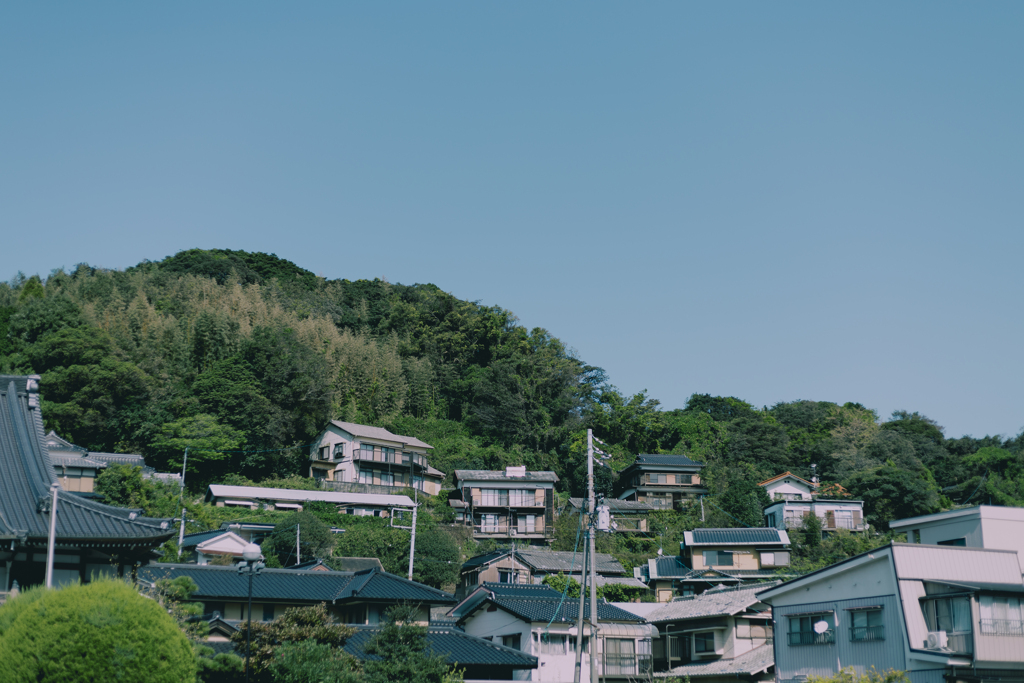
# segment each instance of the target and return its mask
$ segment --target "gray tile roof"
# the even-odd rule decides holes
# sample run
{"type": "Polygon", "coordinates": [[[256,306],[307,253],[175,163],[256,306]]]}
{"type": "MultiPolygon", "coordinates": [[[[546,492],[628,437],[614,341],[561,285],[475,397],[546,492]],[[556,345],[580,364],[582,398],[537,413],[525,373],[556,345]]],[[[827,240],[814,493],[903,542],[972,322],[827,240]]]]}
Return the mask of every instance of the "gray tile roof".
{"type": "Polygon", "coordinates": [[[331,423],[357,437],[364,437],[374,439],[401,443],[421,448],[432,449],[434,447],[414,437],[395,434],[386,429],[382,428],[335,420],[332,420],[331,423]]]}
{"type": "Polygon", "coordinates": [[[455,475],[458,480],[463,481],[506,481],[511,483],[536,481],[543,482],[555,482],[559,481],[556,473],[549,471],[527,471],[525,476],[517,476],[509,477],[504,470],[456,470],[455,475]]]}
{"type": "Polygon", "coordinates": [[[681,466],[694,467],[704,467],[704,463],[693,460],[685,456],[681,455],[643,454],[639,454],[636,458],[636,464],[649,465],[681,466]]]}
{"type": "Polygon", "coordinates": [[[686,664],[667,671],[655,673],[654,678],[681,678],[686,677],[695,678],[715,676],[738,676],[743,674],[750,675],[764,672],[774,666],[773,647],[770,643],[756,648],[738,657],[731,659],[723,659],[707,662],[686,664]]]}
{"type": "Polygon", "coordinates": [[[90,458],[109,464],[115,464],[145,467],[145,460],[142,455],[134,454],[112,453],[99,453],[89,451],[90,458]]]}
{"type": "MultiPolygon", "coordinates": [[[[493,593],[492,602],[499,607],[527,621],[536,622],[545,621],[575,621],[578,615],[579,599],[562,599],[562,594],[543,584],[528,584],[524,585],[489,583],[483,583],[482,588],[493,593]]],[[[598,602],[598,619],[602,621],[644,623],[642,618],[603,600],[598,602]]],[[[584,618],[588,620],[590,613],[590,605],[589,600],[585,603],[584,618]]]]}
{"type": "Polygon", "coordinates": [[[646,616],[650,623],[660,623],[679,620],[736,614],[759,602],[756,593],[782,582],[774,581],[721,589],[713,588],[699,595],[675,599],[646,616]]]}
{"type": "Polygon", "coordinates": [[[717,545],[736,544],[785,543],[779,529],[772,528],[705,528],[701,529],[695,529],[691,532],[693,541],[691,545],[717,545]]]}
{"type": "Polygon", "coordinates": [[[90,469],[105,469],[108,464],[85,456],[65,455],[55,455],[51,454],[51,461],[55,467],[74,467],[90,469]]]}
{"type": "MultiPolygon", "coordinates": [[[[447,664],[465,666],[484,666],[507,667],[517,669],[531,669],[537,667],[537,658],[520,651],[473,636],[451,626],[431,626],[427,627],[426,637],[430,648],[435,654],[447,656],[447,664]]],[[[378,659],[377,655],[366,655],[364,648],[373,636],[380,632],[380,627],[364,626],[356,626],[356,632],[344,645],[345,651],[361,660],[378,659]]]]}
{"type": "MultiPolygon", "coordinates": [[[[309,571],[286,569],[265,569],[253,582],[253,598],[286,602],[339,602],[347,600],[397,602],[403,601],[436,604],[455,604],[454,595],[375,569],[357,572],[309,571]]],[[[172,579],[187,575],[196,582],[198,589],[192,596],[196,599],[240,599],[248,597],[248,576],[239,574],[235,566],[224,566],[154,563],[138,569],[139,581],[152,585],[161,578],[172,579]]]]}
{"type": "Polygon", "coordinates": [[[223,529],[205,531],[191,533],[185,535],[181,544],[182,549],[194,547],[208,540],[225,535],[230,532],[223,529]]]}
{"type": "MultiPolygon", "coordinates": [[[[31,539],[38,542],[49,537],[49,504],[51,485],[58,481],[46,444],[39,409],[38,376],[14,376],[0,375],[0,539],[31,539]]],[[[158,545],[175,533],[170,520],[147,518],[139,515],[139,511],[108,506],[60,489],[59,493],[56,532],[59,541],[75,543],[110,543],[143,546],[158,545]]]]}
{"type": "MultiPolygon", "coordinates": [[[[526,550],[516,550],[517,558],[535,570],[549,572],[562,572],[569,573],[572,568],[579,569],[582,562],[582,553],[576,553],[565,551],[526,550]]],[[[595,553],[595,564],[596,572],[600,574],[614,574],[621,575],[626,574],[625,569],[611,554],[595,553]]]]}

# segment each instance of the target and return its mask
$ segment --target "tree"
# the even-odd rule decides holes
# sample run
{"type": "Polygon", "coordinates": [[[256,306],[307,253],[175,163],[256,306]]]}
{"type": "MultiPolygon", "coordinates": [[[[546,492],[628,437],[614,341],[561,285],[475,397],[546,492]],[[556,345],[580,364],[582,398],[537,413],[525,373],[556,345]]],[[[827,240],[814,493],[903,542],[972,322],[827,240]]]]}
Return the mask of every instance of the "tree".
{"type": "Polygon", "coordinates": [[[142,467],[117,464],[111,464],[100,472],[96,479],[95,490],[104,497],[104,502],[114,506],[130,508],[147,508],[149,501],[147,481],[142,477],[142,467]]]}
{"type": "Polygon", "coordinates": [[[364,649],[367,655],[372,655],[364,663],[365,683],[442,683],[448,681],[461,681],[461,674],[452,674],[445,656],[431,654],[426,636],[427,628],[415,624],[415,610],[406,605],[397,605],[386,611],[384,628],[368,642],[364,649]]]}
{"type": "MultiPolygon", "coordinates": [[[[250,669],[259,675],[269,670],[281,647],[290,644],[306,642],[339,650],[355,631],[351,627],[334,623],[325,603],[312,606],[286,609],[283,615],[270,622],[252,622],[250,661],[250,669]]],[[[246,646],[248,623],[244,622],[239,625],[239,630],[231,635],[231,639],[242,654],[246,646]]],[[[358,670],[358,663],[352,658],[332,651],[331,657],[336,660],[339,667],[343,666],[353,671],[358,670]]],[[[302,655],[300,651],[292,655],[293,659],[302,655]]]]}
{"type": "Polygon", "coordinates": [[[911,683],[907,672],[890,669],[880,673],[873,667],[863,674],[858,674],[853,667],[847,667],[829,677],[824,677],[813,675],[808,678],[808,683],[911,683]]]}
{"type": "Polygon", "coordinates": [[[13,609],[14,618],[2,626],[0,641],[0,679],[11,682],[72,683],[98,681],[150,681],[156,683],[177,683],[194,680],[196,673],[195,656],[188,639],[172,618],[157,602],[144,598],[125,582],[111,579],[95,581],[86,585],[72,585],[56,590],[40,588],[32,589],[13,599],[0,609],[0,616],[13,609]]]}
{"type": "Polygon", "coordinates": [[[230,451],[239,451],[244,443],[244,435],[239,431],[220,423],[213,415],[200,414],[164,424],[152,445],[160,463],[165,466],[176,468],[182,466],[185,448],[189,448],[189,459],[194,468],[191,473],[200,473],[201,480],[215,474],[219,468],[215,466],[232,457],[230,451]]]}
{"type": "Polygon", "coordinates": [[[715,475],[716,488],[721,489],[721,482],[727,483],[724,490],[717,498],[719,508],[730,516],[732,524],[739,524],[751,527],[763,527],[763,509],[771,502],[764,488],[758,485],[758,474],[751,465],[729,468],[724,474],[715,475]]]}
{"type": "Polygon", "coordinates": [[[298,539],[302,559],[307,561],[316,558],[329,558],[336,543],[335,535],[331,532],[330,527],[310,512],[304,510],[290,514],[275,526],[274,530],[263,544],[264,554],[274,554],[284,567],[297,563],[296,550],[296,542],[298,539]]]}
{"type": "Polygon", "coordinates": [[[419,533],[416,540],[416,554],[413,578],[417,581],[436,588],[442,589],[447,586],[452,587],[458,582],[462,555],[461,549],[447,529],[436,527],[419,533]]]}
{"type": "Polygon", "coordinates": [[[269,671],[276,683],[361,683],[360,669],[357,662],[340,648],[331,644],[308,641],[283,642],[277,649],[269,665],[269,671]]]}

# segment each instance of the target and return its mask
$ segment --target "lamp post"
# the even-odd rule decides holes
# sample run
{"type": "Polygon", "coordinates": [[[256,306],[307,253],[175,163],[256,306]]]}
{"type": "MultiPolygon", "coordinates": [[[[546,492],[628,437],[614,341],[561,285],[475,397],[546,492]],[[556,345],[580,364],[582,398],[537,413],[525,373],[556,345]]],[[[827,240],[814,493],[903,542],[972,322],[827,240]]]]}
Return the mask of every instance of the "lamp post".
{"type": "Polygon", "coordinates": [[[250,543],[243,549],[242,560],[238,565],[239,574],[248,573],[248,607],[247,614],[248,622],[246,636],[245,670],[246,682],[250,682],[250,669],[249,664],[251,636],[252,612],[252,596],[253,576],[260,573],[266,565],[261,561],[262,555],[260,546],[254,543],[250,543]]]}

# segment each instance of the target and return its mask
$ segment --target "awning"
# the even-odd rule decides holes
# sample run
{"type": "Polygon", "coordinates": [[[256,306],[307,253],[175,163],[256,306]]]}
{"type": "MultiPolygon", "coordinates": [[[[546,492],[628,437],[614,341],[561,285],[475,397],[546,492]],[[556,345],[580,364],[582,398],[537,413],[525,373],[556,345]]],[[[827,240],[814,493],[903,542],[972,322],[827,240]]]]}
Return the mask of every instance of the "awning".
{"type": "Polygon", "coordinates": [[[255,504],[254,501],[236,500],[225,500],[222,502],[226,505],[238,505],[251,506],[255,504]]]}

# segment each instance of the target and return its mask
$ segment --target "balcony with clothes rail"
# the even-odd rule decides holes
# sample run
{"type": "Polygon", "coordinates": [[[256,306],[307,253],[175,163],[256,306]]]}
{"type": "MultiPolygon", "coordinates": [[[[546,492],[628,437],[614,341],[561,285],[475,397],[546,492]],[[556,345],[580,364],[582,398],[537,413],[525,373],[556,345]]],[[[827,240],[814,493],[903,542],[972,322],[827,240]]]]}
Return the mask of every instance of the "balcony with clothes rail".
{"type": "Polygon", "coordinates": [[[380,463],[424,469],[428,466],[426,456],[417,453],[403,452],[387,448],[376,448],[372,450],[366,449],[357,449],[352,452],[354,461],[380,463]]]}
{"type": "MultiPolygon", "coordinates": [[[[839,517],[827,514],[823,515],[819,514],[818,517],[823,531],[832,531],[842,529],[853,531],[863,531],[867,529],[867,525],[862,518],[858,519],[850,517],[839,517]]],[[[785,529],[798,529],[802,527],[805,516],[801,515],[786,515],[784,518],[785,529]]]]}
{"type": "Polygon", "coordinates": [[[477,514],[471,524],[474,536],[482,538],[509,538],[516,537],[539,538],[548,538],[552,536],[554,530],[546,525],[543,514],[533,515],[513,515],[512,520],[506,515],[477,514]]]}
{"type": "Polygon", "coordinates": [[[599,673],[605,676],[620,677],[626,677],[649,676],[653,671],[653,658],[651,654],[622,654],[606,653],[599,661],[599,673]]]}

